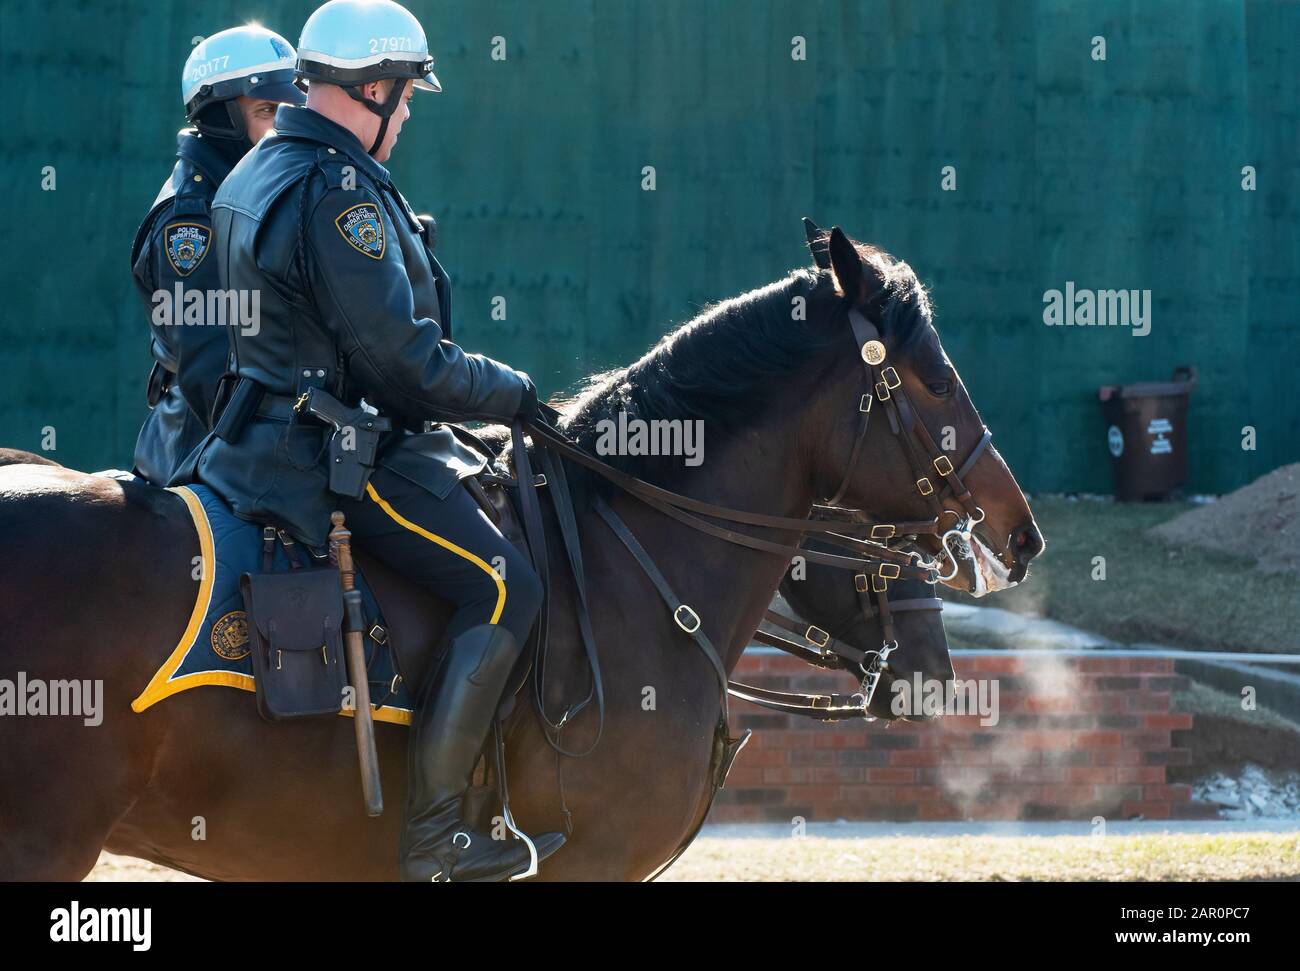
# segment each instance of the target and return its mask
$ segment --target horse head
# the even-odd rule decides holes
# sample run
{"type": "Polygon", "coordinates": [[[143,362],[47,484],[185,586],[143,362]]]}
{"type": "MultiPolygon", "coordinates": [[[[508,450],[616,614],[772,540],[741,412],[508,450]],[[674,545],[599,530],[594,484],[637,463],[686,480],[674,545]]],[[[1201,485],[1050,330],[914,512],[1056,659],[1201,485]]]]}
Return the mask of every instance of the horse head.
{"type": "Polygon", "coordinates": [[[1028,565],[1044,548],[1044,541],[1020,487],[994,446],[961,378],[940,343],[925,290],[910,267],[877,248],[853,241],[836,226],[828,233],[806,222],[810,248],[820,274],[831,282],[820,310],[824,327],[837,328],[844,334],[835,359],[821,376],[820,391],[805,413],[805,434],[814,454],[820,490],[836,505],[847,505],[897,524],[935,523],[909,536],[907,526],[882,539],[907,541],[937,565],[943,583],[979,596],[1014,585],[1026,576],[1028,565]]]}

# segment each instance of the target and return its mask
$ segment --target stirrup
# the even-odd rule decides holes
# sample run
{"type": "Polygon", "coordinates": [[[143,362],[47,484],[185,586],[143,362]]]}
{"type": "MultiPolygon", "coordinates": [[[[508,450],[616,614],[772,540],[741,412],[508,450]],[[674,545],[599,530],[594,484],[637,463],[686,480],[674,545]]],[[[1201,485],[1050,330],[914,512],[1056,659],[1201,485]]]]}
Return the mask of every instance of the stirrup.
{"type": "Polygon", "coordinates": [[[507,802],[503,806],[503,820],[508,830],[525,843],[529,852],[529,864],[524,872],[513,875],[508,878],[509,882],[526,879],[538,874],[538,855],[536,847],[532,839],[517,826],[507,802]]]}

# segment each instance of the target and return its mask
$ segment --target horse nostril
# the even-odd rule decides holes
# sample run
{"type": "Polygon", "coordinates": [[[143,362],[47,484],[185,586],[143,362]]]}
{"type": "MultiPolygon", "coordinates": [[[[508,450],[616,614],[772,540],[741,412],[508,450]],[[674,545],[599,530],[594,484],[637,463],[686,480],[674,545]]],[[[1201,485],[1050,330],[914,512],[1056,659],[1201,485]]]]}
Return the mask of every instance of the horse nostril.
{"type": "Polygon", "coordinates": [[[1016,553],[1016,559],[1021,563],[1026,563],[1040,553],[1044,547],[1041,535],[1035,526],[1031,525],[1022,528],[1013,533],[1012,540],[1016,553]]]}

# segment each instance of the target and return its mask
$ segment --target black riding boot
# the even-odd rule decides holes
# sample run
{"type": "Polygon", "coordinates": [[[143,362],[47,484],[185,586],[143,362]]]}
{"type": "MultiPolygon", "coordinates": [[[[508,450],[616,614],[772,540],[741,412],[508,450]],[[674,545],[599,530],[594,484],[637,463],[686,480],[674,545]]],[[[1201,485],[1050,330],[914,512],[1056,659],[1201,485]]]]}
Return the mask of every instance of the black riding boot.
{"type": "MultiPolygon", "coordinates": [[[[512,837],[501,841],[474,829],[462,819],[462,801],[520,647],[510,631],[498,625],[483,625],[467,630],[450,643],[437,669],[426,683],[413,718],[408,754],[408,795],[401,850],[401,877],[408,881],[501,881],[524,871],[529,863],[529,850],[523,841],[512,837]]],[[[539,861],[557,850],[564,841],[562,834],[548,833],[534,839],[539,861]]]]}

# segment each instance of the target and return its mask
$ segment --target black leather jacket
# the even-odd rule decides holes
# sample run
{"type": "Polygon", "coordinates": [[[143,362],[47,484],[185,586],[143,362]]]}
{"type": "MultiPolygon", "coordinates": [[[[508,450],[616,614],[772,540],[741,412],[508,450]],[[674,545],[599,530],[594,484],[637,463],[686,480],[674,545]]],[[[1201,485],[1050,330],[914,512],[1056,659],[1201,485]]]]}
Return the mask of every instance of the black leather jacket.
{"type": "Polygon", "coordinates": [[[135,472],[158,486],[168,485],[184,461],[206,434],[216,388],[227,362],[230,345],[223,327],[184,322],[183,303],[168,317],[159,313],[155,293],[174,301],[178,283],[182,294],[195,290],[202,292],[218,287],[217,261],[211,252],[210,204],[218,186],[230,171],[236,150],[224,149],[190,128],[178,134],[177,161],[136,235],[131,254],[133,279],[149,314],[153,363],[146,397],[151,408],[140,431],[134,454],[135,472]]]}
{"type": "Polygon", "coordinates": [[[381,445],[378,462],[443,498],[465,477],[481,470],[485,461],[442,426],[427,434],[411,434],[427,420],[510,419],[516,414],[529,378],[499,362],[464,352],[446,338],[450,325],[450,283],[431,251],[426,229],[381,167],[350,132],[307,107],[280,106],[275,133],[259,142],[226,178],[213,203],[215,255],[223,288],[260,294],[260,314],[256,328],[231,328],[236,371],[266,388],[263,406],[231,442],[213,434],[199,457],[196,476],[226,498],[240,517],[281,526],[305,543],[323,545],[337,500],[327,489],[326,429],[285,415],[284,402],[319,386],[351,406],[363,398],[393,420],[395,429],[381,445]]]}

